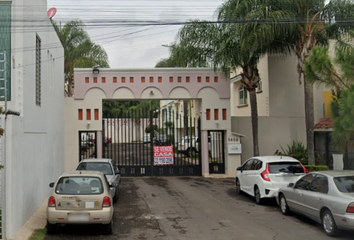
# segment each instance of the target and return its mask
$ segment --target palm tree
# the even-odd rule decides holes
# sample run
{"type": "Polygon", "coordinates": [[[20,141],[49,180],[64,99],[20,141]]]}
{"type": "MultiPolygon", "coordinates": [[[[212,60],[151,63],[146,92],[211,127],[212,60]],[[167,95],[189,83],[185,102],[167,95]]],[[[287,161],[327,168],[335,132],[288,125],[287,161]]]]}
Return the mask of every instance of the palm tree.
{"type": "Polygon", "coordinates": [[[61,23],[52,22],[56,32],[59,38],[64,49],[64,62],[65,82],[67,86],[67,93],[69,97],[73,95],[72,91],[74,74],[74,68],[90,68],[94,66],[105,67],[109,67],[107,54],[104,49],[100,46],[92,42],[88,34],[84,29],[84,23],[79,20],[73,20],[68,22],[62,26],[61,23]]]}
{"type": "Polygon", "coordinates": [[[304,65],[304,72],[307,77],[307,81],[313,84],[323,84],[332,90],[333,96],[333,100],[331,104],[333,123],[332,139],[334,144],[342,150],[345,150],[345,147],[353,137],[354,133],[351,129],[354,129],[354,117],[352,111],[354,104],[353,100],[354,92],[353,86],[354,84],[354,70],[352,66],[354,65],[354,32],[349,30],[349,33],[344,35],[344,37],[333,44],[334,51],[331,55],[329,46],[318,46],[314,47],[312,52],[309,56],[304,65]]]}
{"type": "MultiPolygon", "coordinates": [[[[226,2],[217,10],[218,16],[218,23],[214,23],[198,20],[194,20],[182,27],[178,36],[178,42],[174,44],[180,51],[172,52],[172,59],[176,62],[182,63],[188,66],[196,63],[203,64],[206,66],[212,63],[215,69],[221,67],[226,74],[229,74],[230,68],[239,66],[242,70],[241,77],[241,82],[249,93],[250,97],[253,144],[253,152],[254,156],[259,156],[258,131],[258,115],[256,89],[261,79],[259,74],[258,65],[259,60],[266,52],[284,52],[291,51],[287,44],[274,44],[274,42],[279,41],[283,38],[283,31],[287,30],[286,24],[278,25],[278,30],[274,35],[270,25],[259,24],[251,21],[246,24],[237,24],[231,23],[243,19],[254,19],[268,13],[263,13],[251,11],[245,11],[245,9],[250,9],[255,6],[248,1],[235,1],[231,0],[226,2]]],[[[270,11],[268,17],[276,20],[279,17],[277,12],[270,11]]]]}
{"type": "MultiPolygon", "coordinates": [[[[281,1],[282,7],[281,11],[289,13],[285,21],[292,22],[286,41],[291,45],[294,50],[298,60],[297,69],[298,70],[300,83],[304,83],[305,111],[306,134],[309,164],[315,165],[314,142],[314,108],[313,87],[312,83],[306,80],[306,74],[304,74],[304,64],[315,46],[320,45],[328,45],[328,37],[338,37],[338,34],[343,32],[352,27],[347,22],[353,15],[354,6],[351,0],[333,0],[328,2],[324,0],[284,0],[286,1],[281,1]]],[[[270,0],[269,5],[274,2],[270,0]]]]}

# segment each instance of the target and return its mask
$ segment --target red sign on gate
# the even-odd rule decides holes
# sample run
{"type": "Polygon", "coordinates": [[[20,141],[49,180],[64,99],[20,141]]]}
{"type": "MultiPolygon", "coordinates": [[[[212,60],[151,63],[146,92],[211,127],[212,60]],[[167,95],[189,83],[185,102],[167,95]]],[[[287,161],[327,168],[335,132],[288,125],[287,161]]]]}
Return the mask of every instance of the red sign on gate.
{"type": "Polygon", "coordinates": [[[170,146],[154,146],[154,165],[172,165],[173,163],[173,147],[172,145],[170,146]]]}

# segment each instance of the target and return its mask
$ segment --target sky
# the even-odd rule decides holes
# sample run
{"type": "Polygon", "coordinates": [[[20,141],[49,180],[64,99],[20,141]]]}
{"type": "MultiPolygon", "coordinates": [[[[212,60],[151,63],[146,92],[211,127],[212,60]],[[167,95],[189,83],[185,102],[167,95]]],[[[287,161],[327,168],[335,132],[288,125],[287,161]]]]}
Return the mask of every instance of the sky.
{"type": "Polygon", "coordinates": [[[85,28],[94,43],[98,44],[104,48],[108,55],[110,68],[153,68],[161,59],[169,57],[169,47],[175,40],[179,29],[183,26],[182,22],[186,22],[192,19],[211,20],[216,20],[215,11],[220,7],[225,0],[128,0],[47,0],[47,5],[48,9],[54,7],[58,10],[56,14],[52,19],[55,21],[64,23],[71,20],[77,19],[82,20],[85,24],[85,28]]]}

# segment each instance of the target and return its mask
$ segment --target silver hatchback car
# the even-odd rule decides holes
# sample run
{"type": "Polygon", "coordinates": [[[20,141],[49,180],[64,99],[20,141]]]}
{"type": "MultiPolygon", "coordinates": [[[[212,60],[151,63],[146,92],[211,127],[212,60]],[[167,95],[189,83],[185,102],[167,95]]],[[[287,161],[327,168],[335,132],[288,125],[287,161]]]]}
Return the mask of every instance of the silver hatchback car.
{"type": "Polygon", "coordinates": [[[48,185],[54,189],[48,199],[48,203],[46,211],[47,219],[47,234],[54,234],[57,232],[58,226],[69,224],[102,224],[103,230],[106,234],[113,234],[113,202],[111,190],[104,174],[98,171],[73,171],[69,172],[64,172],[56,181],[48,185]]]}
{"type": "Polygon", "coordinates": [[[324,171],[312,172],[302,177],[295,183],[291,183],[286,187],[280,188],[277,201],[280,206],[281,212],[285,215],[289,214],[292,211],[308,217],[322,224],[323,229],[327,235],[332,236],[337,235],[340,229],[354,230],[354,171],[341,170],[343,171],[324,171]]]}
{"type": "Polygon", "coordinates": [[[118,166],[115,165],[113,159],[99,158],[97,159],[85,159],[81,161],[78,165],[76,170],[85,170],[98,171],[102,171],[105,175],[109,184],[112,189],[113,193],[113,201],[114,203],[118,201],[119,196],[119,192],[121,180],[121,173],[118,167],[118,166]]]}

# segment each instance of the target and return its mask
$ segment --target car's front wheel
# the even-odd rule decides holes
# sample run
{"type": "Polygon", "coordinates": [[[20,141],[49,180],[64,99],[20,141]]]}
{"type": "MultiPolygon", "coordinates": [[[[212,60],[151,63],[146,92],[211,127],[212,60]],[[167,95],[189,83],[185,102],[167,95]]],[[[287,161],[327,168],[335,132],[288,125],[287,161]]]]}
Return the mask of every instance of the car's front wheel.
{"type": "Polygon", "coordinates": [[[47,220],[47,224],[46,226],[47,230],[47,234],[49,235],[53,235],[57,233],[57,228],[58,228],[56,224],[50,224],[47,220]]]}
{"type": "Polygon", "coordinates": [[[236,186],[236,190],[237,194],[241,194],[242,192],[240,183],[238,178],[236,178],[235,182],[236,186]]]}
{"type": "Polygon", "coordinates": [[[290,211],[290,210],[287,203],[285,196],[282,194],[280,194],[279,198],[279,202],[281,213],[284,215],[289,215],[290,211]]]}
{"type": "Polygon", "coordinates": [[[254,191],[254,197],[257,204],[261,204],[263,203],[263,199],[261,198],[261,194],[259,189],[258,186],[255,186],[254,191]]]}
{"type": "Polygon", "coordinates": [[[337,235],[339,230],[338,229],[337,227],[334,219],[333,216],[329,210],[325,210],[322,215],[322,225],[323,229],[327,235],[332,237],[337,235]]]}

